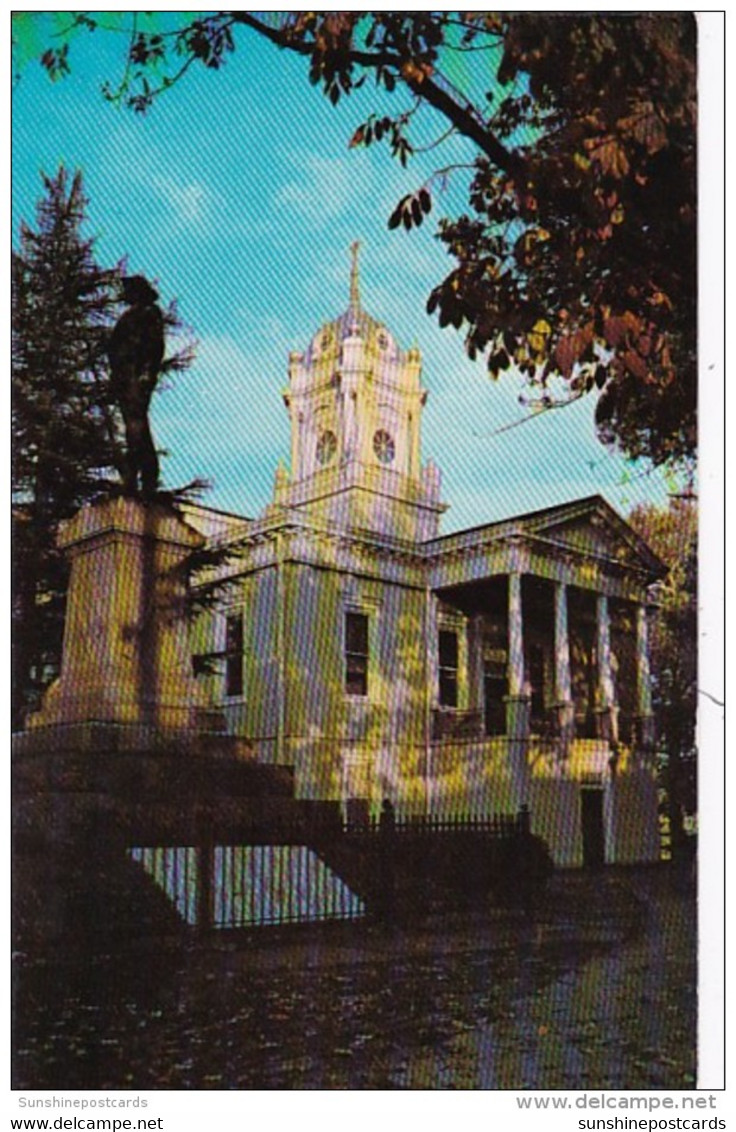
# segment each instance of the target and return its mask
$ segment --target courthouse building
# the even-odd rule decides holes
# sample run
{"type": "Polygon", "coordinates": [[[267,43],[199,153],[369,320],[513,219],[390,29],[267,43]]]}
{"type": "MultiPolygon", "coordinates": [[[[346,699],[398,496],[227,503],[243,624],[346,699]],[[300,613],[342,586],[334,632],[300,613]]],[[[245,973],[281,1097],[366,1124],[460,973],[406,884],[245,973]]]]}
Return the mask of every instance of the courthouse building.
{"type": "Polygon", "coordinates": [[[648,588],[664,573],[663,563],[599,495],[509,518],[443,536],[439,469],[422,461],[422,419],[427,401],[419,349],[402,350],[389,330],[364,310],[354,260],[347,311],[318,330],[303,352],[291,353],[284,400],[291,424],[290,466],[276,468],[273,503],[254,521],[193,507],[189,519],[215,542],[236,548],[224,573],[230,578],[219,610],[198,626],[196,650],[219,661],[203,680],[229,731],[248,739],[259,760],[293,767],[298,797],[342,800],[348,813],[376,812],[388,797],[400,812],[453,816],[511,813],[528,804],[534,831],[547,839],[556,863],[648,861],[658,859],[658,815],[647,638],[648,588]]]}

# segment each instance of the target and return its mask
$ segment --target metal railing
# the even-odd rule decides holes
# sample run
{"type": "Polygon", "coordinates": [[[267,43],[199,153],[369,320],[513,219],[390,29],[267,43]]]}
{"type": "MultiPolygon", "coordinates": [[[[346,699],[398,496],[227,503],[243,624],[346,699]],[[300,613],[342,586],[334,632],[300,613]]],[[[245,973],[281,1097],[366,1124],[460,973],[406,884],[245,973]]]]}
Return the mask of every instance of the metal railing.
{"type": "Polygon", "coordinates": [[[516,814],[397,815],[390,810],[361,824],[338,826],[316,838],[313,844],[298,843],[305,830],[282,825],[248,844],[216,844],[208,842],[195,846],[151,846],[128,849],[128,855],[167,898],[184,925],[201,929],[229,929],[363,918],[369,902],[380,905],[383,891],[393,886],[393,873],[408,886],[406,901],[446,873],[443,881],[465,886],[475,873],[467,862],[488,866],[491,851],[505,853],[504,843],[524,845],[529,831],[529,811],[524,808],[516,814]]]}
{"type": "Polygon", "coordinates": [[[365,913],[365,903],[330,868],[313,849],[304,845],[257,844],[184,847],[157,846],[131,849],[129,855],[168,898],[184,924],[192,927],[226,929],[361,918],[365,913]]]}
{"type": "Polygon", "coordinates": [[[518,814],[476,814],[459,811],[455,813],[437,815],[429,814],[399,814],[389,821],[383,816],[372,816],[362,825],[346,824],[344,832],[352,834],[361,833],[372,836],[389,834],[401,837],[466,833],[471,833],[496,838],[514,837],[529,832],[529,810],[522,809],[518,814]]]}

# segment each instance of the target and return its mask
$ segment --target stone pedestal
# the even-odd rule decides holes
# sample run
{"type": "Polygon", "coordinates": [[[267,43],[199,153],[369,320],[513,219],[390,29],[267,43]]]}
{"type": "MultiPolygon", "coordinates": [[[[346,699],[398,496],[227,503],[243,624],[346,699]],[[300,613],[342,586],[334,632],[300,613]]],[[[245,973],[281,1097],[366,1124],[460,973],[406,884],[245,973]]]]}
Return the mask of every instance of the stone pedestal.
{"type": "Polygon", "coordinates": [[[74,728],[82,737],[91,727],[116,735],[116,746],[154,746],[158,736],[195,729],[206,704],[192,671],[187,620],[184,615],[186,583],[180,568],[189,553],[203,544],[203,537],[192,529],[169,507],[120,498],[82,508],[60,531],[59,542],[71,562],[61,672],[59,679],[48,689],[40,711],[28,718],[29,732],[74,728]]]}

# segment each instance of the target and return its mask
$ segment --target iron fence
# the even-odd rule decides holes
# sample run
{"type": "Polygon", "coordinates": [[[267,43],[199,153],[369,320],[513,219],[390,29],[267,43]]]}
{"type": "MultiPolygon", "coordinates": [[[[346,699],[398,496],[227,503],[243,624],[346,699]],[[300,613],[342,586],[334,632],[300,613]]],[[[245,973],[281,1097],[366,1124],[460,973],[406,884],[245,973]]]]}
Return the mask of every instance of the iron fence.
{"type": "Polygon", "coordinates": [[[132,848],[128,854],[172,903],[183,923],[191,927],[225,929],[254,926],[354,919],[365,915],[365,902],[308,846],[263,844],[189,847],[154,846],[132,848]]]}
{"type": "Polygon", "coordinates": [[[354,833],[377,834],[390,832],[399,836],[415,836],[422,833],[442,835],[446,834],[471,833],[494,838],[506,838],[529,832],[529,815],[525,808],[515,814],[474,814],[461,811],[442,814],[396,814],[387,820],[385,815],[371,815],[361,822],[346,822],[343,828],[345,832],[354,833]]]}
{"type": "Polygon", "coordinates": [[[364,902],[307,846],[268,846],[219,846],[215,848],[212,862],[214,881],[212,926],[216,928],[234,928],[252,925],[284,924],[361,918],[365,912],[364,902]]]}
{"type": "Polygon", "coordinates": [[[215,837],[203,837],[196,846],[151,845],[129,849],[127,854],[170,901],[183,924],[199,928],[231,929],[258,926],[363,918],[369,905],[380,909],[395,886],[402,887],[407,908],[435,888],[475,891],[478,883],[488,885],[495,875],[508,874],[509,862],[522,860],[518,849],[528,843],[529,811],[524,807],[516,814],[457,814],[434,815],[396,814],[386,802],[382,814],[359,823],[314,827],[308,835],[303,823],[243,828],[237,844],[219,844],[215,837]]]}

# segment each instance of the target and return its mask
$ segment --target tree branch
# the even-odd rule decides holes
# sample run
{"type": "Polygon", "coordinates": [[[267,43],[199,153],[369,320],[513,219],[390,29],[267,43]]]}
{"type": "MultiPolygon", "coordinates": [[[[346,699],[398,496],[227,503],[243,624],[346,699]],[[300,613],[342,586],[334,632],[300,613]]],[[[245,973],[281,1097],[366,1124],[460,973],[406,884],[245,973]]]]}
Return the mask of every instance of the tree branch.
{"type": "Polygon", "coordinates": [[[551,401],[546,403],[536,402],[537,407],[532,412],[505,425],[499,427],[488,433],[473,432],[473,436],[477,438],[491,438],[506,432],[530,421],[538,419],[545,413],[554,409],[564,408],[578,400],[584,395],[580,391],[563,400],[551,401]]]}
{"type": "MultiPolygon", "coordinates": [[[[350,61],[366,68],[392,66],[396,69],[405,83],[414,94],[426,101],[447,118],[459,132],[474,142],[483,153],[497,166],[522,183],[526,181],[526,164],[520,157],[505,148],[472,111],[460,105],[426,74],[419,79],[407,74],[404,65],[409,61],[397,53],[388,51],[369,52],[351,48],[349,52],[350,61]]],[[[310,56],[314,53],[310,44],[292,38],[281,30],[269,27],[248,12],[231,12],[232,22],[244,24],[281,48],[293,51],[304,56],[310,56]]]]}

